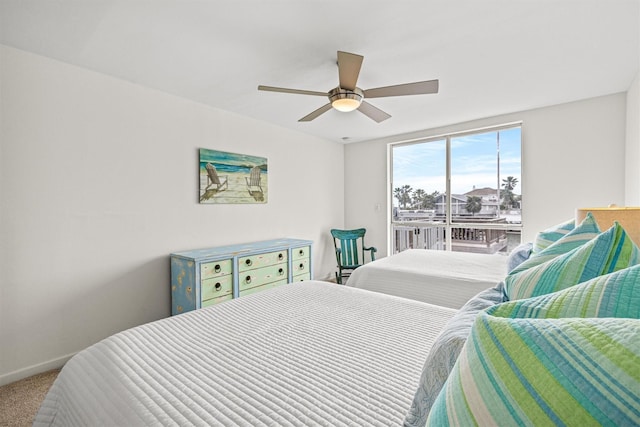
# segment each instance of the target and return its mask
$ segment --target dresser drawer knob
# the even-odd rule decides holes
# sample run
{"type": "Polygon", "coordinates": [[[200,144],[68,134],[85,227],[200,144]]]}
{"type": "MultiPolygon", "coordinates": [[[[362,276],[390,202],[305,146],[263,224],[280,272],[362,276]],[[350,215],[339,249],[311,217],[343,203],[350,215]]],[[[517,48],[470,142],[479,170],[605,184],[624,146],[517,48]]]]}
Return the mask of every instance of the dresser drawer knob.
{"type": "Polygon", "coordinates": [[[251,283],[251,276],[246,276],[245,281],[247,284],[251,283]]]}
{"type": "Polygon", "coordinates": [[[216,291],[220,291],[222,287],[221,282],[220,284],[219,282],[215,284],[215,289],[216,291]]]}
{"type": "Polygon", "coordinates": [[[283,260],[284,256],[282,253],[279,253],[278,255],[278,259],[281,260],[283,260]]]}
{"type": "Polygon", "coordinates": [[[214,268],[214,270],[217,274],[218,273],[221,271],[221,267],[220,264],[216,264],[214,268]]]}
{"type": "Polygon", "coordinates": [[[284,273],[284,269],[280,268],[278,271],[279,275],[283,275],[284,273]]]}
{"type": "Polygon", "coordinates": [[[245,263],[247,266],[251,266],[252,264],[252,263],[251,259],[247,259],[245,262],[245,263]]]}
{"type": "Polygon", "coordinates": [[[302,256],[304,255],[304,250],[301,249],[299,252],[299,255],[302,256]]]}
{"type": "Polygon", "coordinates": [[[304,270],[304,264],[302,263],[299,264],[299,269],[302,270],[304,270]]]}

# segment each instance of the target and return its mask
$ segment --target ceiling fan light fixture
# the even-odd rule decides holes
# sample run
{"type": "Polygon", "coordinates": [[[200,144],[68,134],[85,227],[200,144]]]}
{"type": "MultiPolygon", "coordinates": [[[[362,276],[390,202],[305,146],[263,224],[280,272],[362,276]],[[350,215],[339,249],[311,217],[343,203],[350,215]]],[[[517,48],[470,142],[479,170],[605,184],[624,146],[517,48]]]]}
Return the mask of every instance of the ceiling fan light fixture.
{"type": "Polygon", "coordinates": [[[349,112],[357,109],[360,105],[364,97],[363,92],[358,88],[352,91],[337,87],[329,92],[329,99],[333,108],[342,112],[349,112]]]}
{"type": "Polygon", "coordinates": [[[378,123],[390,118],[391,116],[368,102],[364,102],[365,94],[367,99],[398,96],[429,94],[438,93],[439,81],[435,80],[423,81],[368,89],[364,91],[356,86],[364,56],[341,51],[337,51],[337,61],[339,82],[338,86],[326,92],[293,89],[259,85],[258,90],[327,97],[329,102],[298,120],[300,122],[309,122],[332,109],[344,112],[350,112],[357,109],[359,112],[378,123]]]}

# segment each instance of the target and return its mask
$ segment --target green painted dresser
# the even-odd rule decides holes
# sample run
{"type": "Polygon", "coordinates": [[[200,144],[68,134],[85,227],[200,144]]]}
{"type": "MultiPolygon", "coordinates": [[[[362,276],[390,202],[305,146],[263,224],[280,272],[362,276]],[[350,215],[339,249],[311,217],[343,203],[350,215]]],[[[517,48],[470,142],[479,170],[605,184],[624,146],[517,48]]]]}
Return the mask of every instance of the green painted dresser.
{"type": "Polygon", "coordinates": [[[171,281],[172,315],[198,309],[284,284],[313,279],[312,259],[311,255],[313,241],[284,238],[272,240],[178,252],[171,254],[171,281]]]}

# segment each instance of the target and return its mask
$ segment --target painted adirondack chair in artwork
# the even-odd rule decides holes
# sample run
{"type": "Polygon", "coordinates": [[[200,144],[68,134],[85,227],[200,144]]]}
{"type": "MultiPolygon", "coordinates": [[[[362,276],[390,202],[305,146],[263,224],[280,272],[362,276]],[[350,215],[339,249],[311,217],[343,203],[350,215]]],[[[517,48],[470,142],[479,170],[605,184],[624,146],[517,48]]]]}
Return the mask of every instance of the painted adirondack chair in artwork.
{"type": "Polygon", "coordinates": [[[218,192],[228,188],[227,176],[218,176],[215,166],[210,163],[206,163],[206,167],[208,179],[208,184],[206,188],[207,189],[215,184],[215,188],[218,192]]]}
{"type": "Polygon", "coordinates": [[[254,191],[258,191],[258,188],[260,193],[263,193],[263,190],[261,186],[261,170],[259,166],[256,166],[251,169],[249,177],[245,177],[246,182],[249,193],[253,194],[254,191]]]}
{"type": "Polygon", "coordinates": [[[332,229],[331,232],[334,242],[338,271],[336,274],[337,283],[342,284],[343,278],[348,278],[351,272],[365,263],[365,251],[369,251],[371,261],[375,261],[375,254],[378,250],[374,247],[366,247],[364,244],[364,236],[366,232],[365,228],[350,230],[344,230],[332,229]]]}

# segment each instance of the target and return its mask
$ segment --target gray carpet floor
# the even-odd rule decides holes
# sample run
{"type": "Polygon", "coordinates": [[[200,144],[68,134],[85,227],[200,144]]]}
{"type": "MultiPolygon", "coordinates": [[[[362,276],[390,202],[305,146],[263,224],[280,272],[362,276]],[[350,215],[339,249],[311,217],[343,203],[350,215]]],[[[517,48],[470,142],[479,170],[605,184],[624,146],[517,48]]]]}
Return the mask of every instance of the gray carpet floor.
{"type": "Polygon", "coordinates": [[[16,427],[31,426],[38,409],[46,394],[59,372],[59,368],[43,373],[0,387],[0,427],[16,427]]]}

